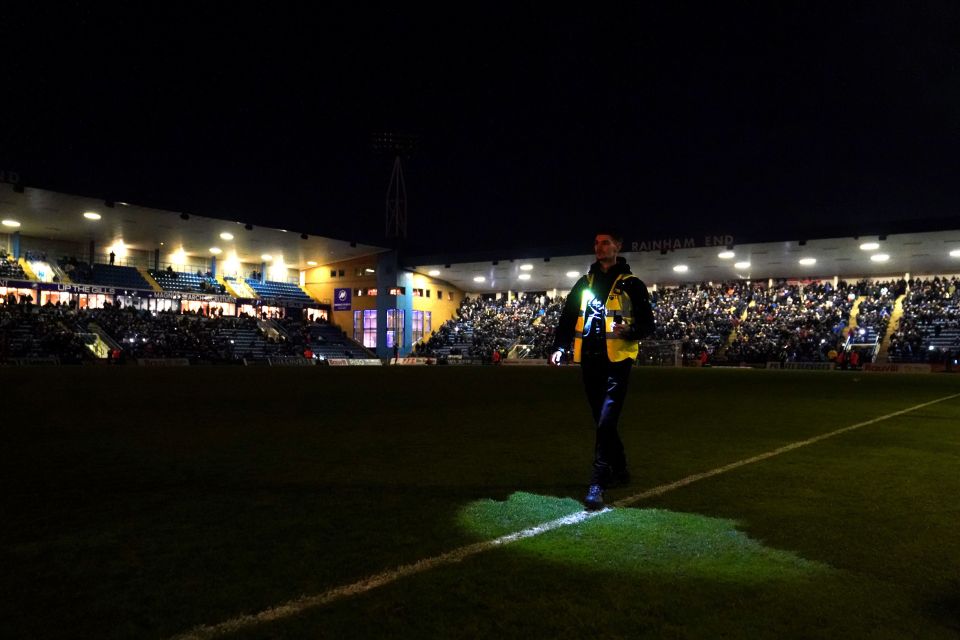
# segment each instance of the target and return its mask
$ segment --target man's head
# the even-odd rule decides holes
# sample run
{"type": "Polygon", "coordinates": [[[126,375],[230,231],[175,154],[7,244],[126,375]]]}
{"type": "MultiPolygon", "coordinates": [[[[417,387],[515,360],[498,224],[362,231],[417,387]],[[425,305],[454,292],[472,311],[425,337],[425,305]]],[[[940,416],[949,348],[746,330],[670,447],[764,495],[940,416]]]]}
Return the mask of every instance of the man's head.
{"type": "Polygon", "coordinates": [[[616,263],[616,260],[622,246],[622,236],[618,233],[612,230],[604,230],[596,234],[594,244],[595,255],[598,262],[605,267],[611,266],[616,263]]]}

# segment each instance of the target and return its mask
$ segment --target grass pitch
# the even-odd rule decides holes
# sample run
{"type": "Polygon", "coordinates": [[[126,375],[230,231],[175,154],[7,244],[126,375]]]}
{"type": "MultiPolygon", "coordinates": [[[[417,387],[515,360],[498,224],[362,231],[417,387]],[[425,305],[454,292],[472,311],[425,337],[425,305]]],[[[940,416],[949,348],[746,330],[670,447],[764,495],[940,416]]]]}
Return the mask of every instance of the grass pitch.
{"type": "MultiPolygon", "coordinates": [[[[252,613],[580,510],[592,452],[592,432],[577,369],[443,368],[327,369],[192,368],[178,369],[66,368],[0,369],[6,395],[0,468],[4,491],[0,552],[4,636],[22,638],[164,638],[252,613]]],[[[387,584],[375,590],[265,624],[242,627],[228,638],[370,637],[956,638],[960,630],[960,398],[955,398],[689,485],[644,502],[387,584]]],[[[611,500],[960,391],[960,377],[822,372],[636,369],[621,426],[634,478],[632,486],[608,493],[611,500]]]]}

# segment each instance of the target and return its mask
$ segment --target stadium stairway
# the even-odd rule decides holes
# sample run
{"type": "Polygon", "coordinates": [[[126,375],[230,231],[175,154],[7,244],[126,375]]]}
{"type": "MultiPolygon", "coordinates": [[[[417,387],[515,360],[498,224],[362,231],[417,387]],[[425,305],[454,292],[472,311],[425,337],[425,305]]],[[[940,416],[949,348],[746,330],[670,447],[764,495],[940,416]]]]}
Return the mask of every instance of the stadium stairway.
{"type": "Polygon", "coordinates": [[[224,287],[228,294],[236,298],[241,297],[235,289],[232,282],[227,281],[221,274],[217,274],[215,277],[216,282],[224,287]]]}
{"type": "MultiPolygon", "coordinates": [[[[715,356],[717,358],[723,358],[731,345],[737,340],[738,334],[738,330],[737,326],[734,326],[721,346],[715,356]]],[[[756,305],[752,300],[744,310],[740,316],[740,323],[744,322],[748,316],[750,307],[756,305]]],[[[731,307],[731,316],[736,309],[732,308],[731,307]]]]}
{"type": "Polygon", "coordinates": [[[146,268],[139,266],[138,265],[137,270],[144,279],[146,281],[153,291],[158,292],[163,291],[162,287],[157,283],[155,279],[151,276],[146,268]]]}
{"type": "Polygon", "coordinates": [[[859,314],[859,308],[861,304],[865,300],[865,296],[858,296],[852,305],[848,322],[848,331],[847,335],[849,335],[858,327],[857,318],[859,314]]]}
{"type": "Polygon", "coordinates": [[[22,256],[18,259],[18,263],[23,271],[28,280],[34,281],[38,281],[40,279],[37,275],[32,269],[29,263],[22,256]]]}
{"type": "Polygon", "coordinates": [[[880,345],[875,362],[880,363],[884,363],[888,362],[888,352],[893,334],[898,330],[900,321],[903,315],[903,302],[906,296],[909,292],[909,287],[908,285],[907,292],[897,297],[888,323],[887,328],[880,345]]]}
{"type": "Polygon", "coordinates": [[[239,278],[233,279],[228,279],[224,278],[224,283],[227,287],[229,291],[233,292],[234,297],[252,299],[257,299],[260,297],[244,280],[239,278]]]}
{"type": "Polygon", "coordinates": [[[49,262],[50,266],[55,275],[59,278],[59,282],[65,284],[72,284],[73,282],[67,273],[55,262],[49,262]]]}

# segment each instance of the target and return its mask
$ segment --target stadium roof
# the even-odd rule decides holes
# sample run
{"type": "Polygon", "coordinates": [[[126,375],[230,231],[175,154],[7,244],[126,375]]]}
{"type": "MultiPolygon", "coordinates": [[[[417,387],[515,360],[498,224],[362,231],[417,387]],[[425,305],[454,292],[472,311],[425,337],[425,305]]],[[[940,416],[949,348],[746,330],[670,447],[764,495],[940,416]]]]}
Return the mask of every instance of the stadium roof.
{"type": "Polygon", "coordinates": [[[19,194],[9,184],[0,189],[0,218],[16,220],[21,225],[16,228],[0,227],[0,232],[18,231],[24,236],[68,242],[93,241],[100,248],[105,248],[122,239],[127,249],[172,252],[182,247],[187,255],[207,259],[213,256],[211,248],[220,248],[224,258],[233,250],[241,262],[256,264],[262,262],[261,255],[282,256],[289,268],[306,269],[309,261],[322,264],[384,252],[385,248],[316,236],[303,239],[299,232],[262,227],[247,230],[244,223],[145,207],[119,202],[110,204],[94,198],[64,194],[27,187],[19,194]],[[97,213],[101,219],[93,220],[83,217],[86,212],[97,213]],[[224,239],[220,234],[231,234],[233,239],[224,239]]]}
{"type": "MultiPolygon", "coordinates": [[[[731,244],[731,257],[726,246],[704,246],[674,249],[623,252],[633,271],[649,285],[671,285],[687,282],[780,278],[827,278],[894,277],[960,273],[960,229],[896,234],[731,244]]],[[[436,277],[468,292],[536,291],[567,290],[594,260],[593,254],[559,255],[540,250],[496,259],[492,254],[458,262],[435,257],[407,260],[408,267],[417,272],[436,277]]]]}

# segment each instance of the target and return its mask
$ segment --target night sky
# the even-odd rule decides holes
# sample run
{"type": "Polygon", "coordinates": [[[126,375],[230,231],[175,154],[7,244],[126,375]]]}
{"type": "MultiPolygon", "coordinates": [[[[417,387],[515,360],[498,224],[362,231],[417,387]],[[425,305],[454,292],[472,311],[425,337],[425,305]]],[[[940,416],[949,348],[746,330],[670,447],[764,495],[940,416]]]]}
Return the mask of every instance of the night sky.
{"type": "Polygon", "coordinates": [[[960,211],[960,11],[958,2],[904,3],[898,9],[877,5],[746,3],[720,9],[671,2],[565,14],[549,4],[453,4],[445,11],[414,10],[398,5],[366,9],[265,6],[253,12],[166,2],[150,10],[131,2],[113,10],[81,6],[5,9],[0,104],[0,168],[19,172],[27,185],[367,242],[383,242],[384,198],[393,159],[372,151],[371,134],[386,130],[416,135],[420,146],[405,162],[412,248],[428,252],[566,244],[593,233],[595,220],[612,220],[632,237],[693,232],[774,232],[839,221],[849,224],[956,216],[960,211]]]}

